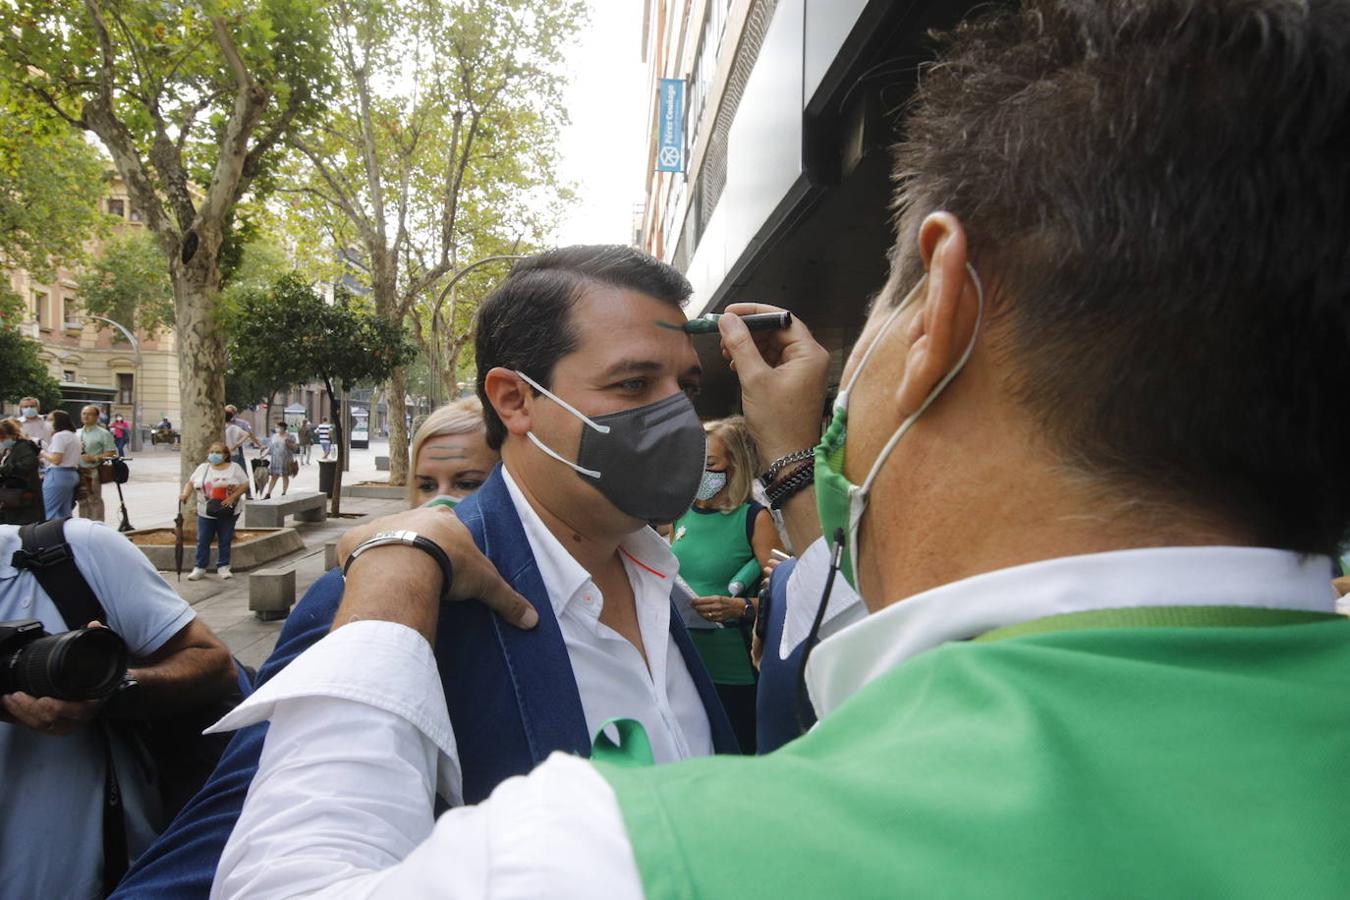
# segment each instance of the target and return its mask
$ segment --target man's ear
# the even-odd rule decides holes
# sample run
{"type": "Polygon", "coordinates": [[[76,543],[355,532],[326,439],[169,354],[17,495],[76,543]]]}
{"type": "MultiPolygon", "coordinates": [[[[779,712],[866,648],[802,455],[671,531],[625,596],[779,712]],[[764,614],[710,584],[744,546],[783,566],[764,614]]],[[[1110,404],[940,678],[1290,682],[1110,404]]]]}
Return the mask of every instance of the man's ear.
{"type": "Polygon", "coordinates": [[[907,329],[908,352],[896,395],[897,404],[902,418],[915,414],[938,384],[957,364],[969,343],[978,315],[978,298],[966,270],[967,256],[966,236],[959,221],[951,213],[939,212],[926,217],[918,232],[919,249],[927,275],[916,303],[918,307],[907,329]]]}
{"type": "Polygon", "coordinates": [[[510,434],[523,437],[531,428],[531,417],[527,400],[531,395],[529,388],[522,379],[509,369],[502,367],[493,367],[485,376],[484,389],[488,400],[510,434]]]}

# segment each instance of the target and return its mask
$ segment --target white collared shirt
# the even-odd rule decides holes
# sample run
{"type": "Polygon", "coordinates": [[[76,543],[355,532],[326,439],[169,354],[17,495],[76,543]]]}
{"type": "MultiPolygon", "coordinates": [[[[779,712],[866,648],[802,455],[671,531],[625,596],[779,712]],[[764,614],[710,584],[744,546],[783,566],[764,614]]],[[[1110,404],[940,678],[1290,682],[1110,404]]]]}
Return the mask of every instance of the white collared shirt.
{"type": "MultiPolygon", "coordinates": [[[[345,626],[324,638],[221,722],[224,729],[271,717],[257,776],[218,869],[211,896],[265,899],[323,891],[325,897],[559,898],[604,896],[616,900],[643,897],[639,874],[614,791],[592,766],[574,757],[556,753],[528,776],[507,779],[482,805],[453,809],[432,823],[430,796],[451,744],[438,671],[429,645],[415,631],[389,622],[363,621],[345,626]],[[414,696],[430,698],[409,711],[389,685],[414,685],[414,696]],[[358,653],[372,664],[350,665],[358,653]]],[[[1333,611],[1329,560],[1272,550],[1241,548],[1166,548],[1071,557],[1012,568],[956,582],[899,602],[821,642],[812,656],[807,677],[813,699],[824,716],[870,681],[928,649],[994,628],[1061,613],[1130,606],[1222,605],[1333,611]]]]}
{"type": "Polygon", "coordinates": [[[647,659],[625,637],[599,621],[604,599],[588,572],[570,555],[535,512],[505,467],[501,471],[544,583],[567,648],[590,736],[594,738],[603,723],[618,716],[640,720],[651,741],[654,761],[661,763],[714,753],[707,712],[680,651],[670,632],[670,593],[679,565],[667,542],[648,527],[632,534],[620,544],[620,554],[633,590],[638,623],[647,659]]]}

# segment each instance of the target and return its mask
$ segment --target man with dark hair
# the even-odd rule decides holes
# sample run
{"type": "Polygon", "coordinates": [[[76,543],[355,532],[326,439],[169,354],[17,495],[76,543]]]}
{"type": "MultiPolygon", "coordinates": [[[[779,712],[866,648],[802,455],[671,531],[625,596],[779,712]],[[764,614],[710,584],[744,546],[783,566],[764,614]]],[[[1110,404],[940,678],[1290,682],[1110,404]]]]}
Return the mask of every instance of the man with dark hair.
{"type": "MultiPolygon", "coordinates": [[[[1350,621],[1334,614],[1327,556],[1350,526],[1347,428],[1337,403],[1350,377],[1350,11],[1348,0],[1028,0],[1015,10],[994,6],[957,30],[922,81],[898,159],[900,225],[891,274],[847,363],[832,423],[808,463],[829,358],[801,326],[754,338],[734,314],[721,319],[723,342],[741,381],[745,413],[766,458],[786,460],[776,480],[795,547],[825,533],[841,577],[857,588],[871,615],[821,642],[804,668],[820,724],[764,758],[629,769],[557,756],[477,809],[455,810],[434,824],[425,804],[442,725],[346,698],[412,672],[431,691],[427,661],[446,575],[425,555],[401,548],[397,607],[375,568],[353,567],[337,629],[273,689],[263,767],[217,877],[218,896],[278,897],[302,889],[394,896],[599,896],[1341,896],[1350,880],[1350,779],[1350,621]],[[388,668],[346,675],[350,654],[370,640],[388,642],[388,668]],[[309,785],[346,786],[363,779],[366,795],[315,806],[309,785]],[[753,857],[726,852],[727,835],[753,835],[753,857]],[[382,754],[420,765],[356,766],[382,754]],[[389,836],[370,848],[373,821],[389,836]]],[[[465,558],[464,537],[448,518],[421,511],[400,520],[465,558]]],[[[641,756],[636,728],[613,758],[641,756]]]]}
{"type": "MultiPolygon", "coordinates": [[[[736,737],[695,648],[670,602],[678,564],[668,545],[647,524],[674,519],[693,501],[704,467],[704,433],[687,395],[697,390],[701,373],[679,308],[691,288],[676,271],[629,247],[596,246],[561,249],[522,261],[481,307],[478,330],[479,390],[488,414],[490,440],[504,460],[481,488],[454,509],[488,559],[509,581],[498,588],[504,603],[528,604],[540,625],[521,632],[477,604],[457,604],[439,621],[435,645],[444,700],[431,714],[449,718],[446,733],[454,743],[437,791],[445,804],[482,801],[505,778],[526,773],[556,750],[586,755],[606,722],[619,718],[641,722],[659,763],[739,750],[736,737]]],[[[209,784],[129,874],[116,896],[130,898],[204,896],[258,764],[266,727],[260,724],[236,737],[209,784]]],[[[329,631],[342,596],[343,577],[336,569],[315,584],[294,610],[259,678],[264,686],[294,658],[329,631]]],[[[379,689],[392,702],[426,704],[422,687],[390,681],[379,689]]],[[[357,527],[352,535],[379,535],[384,529],[357,527]]],[[[402,597],[391,580],[390,599],[402,597]]]]}

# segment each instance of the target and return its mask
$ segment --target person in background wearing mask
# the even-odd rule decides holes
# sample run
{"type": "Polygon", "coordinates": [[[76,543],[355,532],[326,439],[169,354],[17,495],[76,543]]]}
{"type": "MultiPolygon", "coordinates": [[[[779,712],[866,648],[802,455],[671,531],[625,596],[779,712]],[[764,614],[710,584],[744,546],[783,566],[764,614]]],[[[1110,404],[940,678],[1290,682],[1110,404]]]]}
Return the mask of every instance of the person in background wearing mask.
{"type": "Polygon", "coordinates": [[[90,404],[81,410],[82,429],[78,432],[82,447],[79,470],[80,490],[77,496],[79,516],[103,523],[106,512],[102,497],[103,483],[99,474],[99,467],[108,460],[115,458],[118,454],[112,433],[99,423],[99,408],[90,404]]]}
{"type": "Polygon", "coordinates": [[[312,448],[314,441],[314,430],[312,425],[306,417],[301,423],[298,430],[298,439],[300,450],[300,463],[303,465],[309,465],[311,461],[312,448]]]}
{"type": "Polygon", "coordinates": [[[45,449],[53,434],[53,427],[40,413],[40,405],[38,399],[31,397],[24,397],[19,402],[19,417],[24,435],[38,445],[40,449],[45,449]]]}
{"type": "Polygon", "coordinates": [[[0,494],[4,495],[0,507],[0,524],[24,524],[42,521],[44,514],[41,483],[38,471],[38,449],[35,443],[23,435],[20,422],[13,419],[0,419],[0,494]]]}
{"type": "Polygon", "coordinates": [[[248,479],[242,467],[229,458],[225,444],[217,440],[208,447],[207,461],[198,466],[180,492],[179,503],[186,503],[195,493],[197,500],[197,532],[195,565],[188,577],[191,581],[201,580],[210,564],[210,548],[213,540],[218,543],[217,560],[217,575],[224,580],[232,577],[230,566],[232,540],[237,520],[242,510],[241,498],[247,491],[248,479]]]}
{"type": "Polygon", "coordinates": [[[455,505],[482,486],[499,460],[499,453],[488,446],[485,435],[482,406],[477,397],[469,397],[444,405],[430,414],[418,428],[412,442],[410,455],[413,462],[413,476],[409,483],[409,502],[414,508],[440,496],[455,505]]]}
{"type": "Polygon", "coordinates": [[[299,448],[294,437],[290,435],[285,422],[277,422],[265,446],[268,459],[268,480],[263,499],[270,499],[272,491],[278,479],[282,482],[282,497],[288,492],[292,463],[299,448]]]}
{"type": "Polygon", "coordinates": [[[52,434],[40,458],[49,465],[43,478],[43,493],[46,519],[69,517],[72,513],[76,493],[80,480],[78,468],[83,447],[68,412],[58,409],[53,411],[49,417],[52,434]]]}
{"type": "MultiPolygon", "coordinates": [[[[450,716],[445,738],[455,746],[437,786],[438,808],[482,801],[504,779],[523,774],[556,750],[588,756],[602,724],[617,717],[643,722],[658,762],[740,750],[712,683],[670,602],[677,559],[646,523],[675,519],[693,500],[704,468],[705,436],[689,397],[702,375],[688,335],[665,326],[685,321],[680,307],[691,287],[677,271],[627,246],[587,246],[562,249],[521,261],[480,309],[475,352],[486,421],[482,439],[471,430],[436,440],[430,420],[419,429],[414,504],[434,491],[457,497],[472,479],[499,449],[502,457],[480,489],[450,510],[434,507],[415,511],[434,520],[463,520],[488,557],[455,558],[457,577],[492,596],[500,615],[475,604],[448,605],[435,641],[444,701],[435,714],[450,716]],[[540,624],[530,632],[516,629],[523,617],[540,624]],[[502,583],[492,567],[511,576],[502,583]]],[[[205,897],[229,834],[253,780],[266,729],[263,723],[238,735],[203,793],[127,877],[115,897],[205,897]]],[[[289,617],[272,657],[260,671],[260,686],[330,631],[342,596],[344,577],[335,569],[314,584],[289,617]]],[[[353,541],[372,539],[347,574],[369,565],[389,576],[391,602],[398,596],[400,564],[385,542],[415,538],[386,536],[382,527],[360,526],[349,531],[353,541]]],[[[390,699],[425,704],[423,689],[409,695],[400,681],[380,688],[390,699]]]]}
{"type": "MultiPolygon", "coordinates": [[[[271,717],[261,768],[217,875],[216,896],[262,898],[322,891],[375,897],[646,896],[826,897],[831,896],[1342,896],[1349,881],[1350,621],[1334,614],[1328,561],[1350,526],[1349,434],[1337,407],[1350,375],[1350,155],[1350,1],[1141,0],[1100,3],[1027,0],[1019,7],[985,5],[951,34],[911,100],[896,163],[899,219],[891,273],[845,366],[832,425],[813,453],[813,482],[784,501],[795,547],[826,534],[838,576],[857,587],[871,614],[815,647],[805,674],[820,721],[810,733],[767,756],[627,769],[559,755],[475,809],[452,810],[433,823],[429,802],[447,723],[383,705],[379,687],[410,679],[438,710],[429,648],[450,597],[484,590],[460,529],[431,509],[390,518],[380,528],[419,528],[469,573],[462,592],[430,556],[407,546],[382,551],[399,574],[356,560],[333,633],[224,723],[271,717]],[[754,835],[758,865],[726,850],[729,835],[754,835]],[[389,651],[381,666],[351,666],[351,656],[377,642],[389,651]]],[[[780,460],[815,444],[829,357],[801,325],[752,335],[736,317],[765,307],[733,304],[718,326],[741,383],[744,413],[766,459],[780,460]]],[[[642,742],[626,739],[616,756],[637,760],[642,742]]]]}
{"type": "Polygon", "coordinates": [[[769,511],[750,499],[751,484],[759,467],[754,444],[740,416],[707,423],[707,462],[693,507],[673,523],[671,547],[680,564],[680,576],[696,594],[693,607],[711,627],[691,629],[691,636],[712,678],[744,752],[755,752],[755,677],[748,650],[759,582],[777,543],[777,533],[769,511]]]}

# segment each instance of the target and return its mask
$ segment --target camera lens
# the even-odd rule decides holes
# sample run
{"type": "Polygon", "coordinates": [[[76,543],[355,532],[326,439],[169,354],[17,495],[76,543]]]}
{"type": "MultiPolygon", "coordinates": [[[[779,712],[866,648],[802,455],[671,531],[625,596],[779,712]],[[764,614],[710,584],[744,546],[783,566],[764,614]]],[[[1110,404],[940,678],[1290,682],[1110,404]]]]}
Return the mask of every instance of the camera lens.
{"type": "Polygon", "coordinates": [[[105,697],[119,684],[126,670],[127,654],[125,643],[116,633],[105,628],[75,630],[34,640],[15,653],[11,663],[9,681],[14,690],[23,691],[35,697],[49,696],[67,700],[84,700],[105,697]]]}

